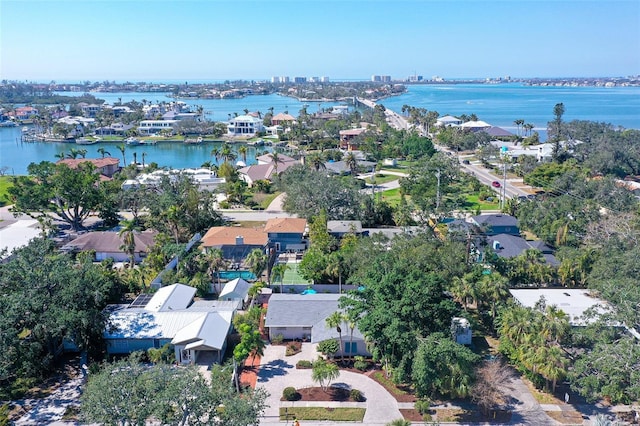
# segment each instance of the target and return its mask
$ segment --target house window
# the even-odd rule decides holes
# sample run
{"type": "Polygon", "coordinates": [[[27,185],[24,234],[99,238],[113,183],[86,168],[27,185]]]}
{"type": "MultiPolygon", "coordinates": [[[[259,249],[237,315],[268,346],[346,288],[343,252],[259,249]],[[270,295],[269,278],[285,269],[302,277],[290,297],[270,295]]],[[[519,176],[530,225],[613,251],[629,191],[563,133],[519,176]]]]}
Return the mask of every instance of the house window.
{"type": "Polygon", "coordinates": [[[357,342],[345,342],[345,353],[357,353],[358,351],[357,346],[357,342]]]}
{"type": "Polygon", "coordinates": [[[278,242],[275,243],[275,248],[276,252],[280,252],[281,250],[281,244],[278,242]]]}

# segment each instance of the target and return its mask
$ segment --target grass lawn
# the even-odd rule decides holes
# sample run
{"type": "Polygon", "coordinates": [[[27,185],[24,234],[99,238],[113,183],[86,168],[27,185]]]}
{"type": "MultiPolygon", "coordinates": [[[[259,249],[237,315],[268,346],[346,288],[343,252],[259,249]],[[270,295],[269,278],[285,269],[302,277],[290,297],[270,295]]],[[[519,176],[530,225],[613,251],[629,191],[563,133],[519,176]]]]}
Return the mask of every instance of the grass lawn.
{"type": "Polygon", "coordinates": [[[8,204],[9,200],[8,195],[8,189],[13,186],[12,181],[12,176],[0,176],[0,206],[4,206],[4,205],[8,204]]]}
{"type": "MultiPolygon", "coordinates": [[[[392,206],[397,206],[400,202],[401,197],[400,192],[400,188],[395,188],[397,189],[393,189],[385,191],[384,190],[381,194],[383,202],[384,201],[388,203],[392,206]]],[[[376,193],[376,197],[377,196],[381,193],[376,193]]],[[[409,199],[409,197],[406,198],[409,199]]]]}
{"type": "MultiPolygon", "coordinates": [[[[379,173],[375,175],[375,183],[378,185],[386,183],[397,180],[398,180],[402,177],[395,175],[386,175],[383,173],[379,173]]],[[[366,179],[367,184],[368,183],[372,183],[370,178],[366,179]]]]}
{"type": "Polygon", "coordinates": [[[497,194],[494,198],[494,201],[488,202],[490,201],[480,201],[478,195],[466,195],[466,208],[473,211],[479,207],[481,211],[490,210],[500,210],[500,205],[497,194]]]}
{"type": "Polygon", "coordinates": [[[280,420],[291,420],[295,418],[299,420],[314,420],[339,421],[362,422],[366,411],[364,408],[335,408],[313,407],[292,407],[288,408],[279,408],[280,420]]]}

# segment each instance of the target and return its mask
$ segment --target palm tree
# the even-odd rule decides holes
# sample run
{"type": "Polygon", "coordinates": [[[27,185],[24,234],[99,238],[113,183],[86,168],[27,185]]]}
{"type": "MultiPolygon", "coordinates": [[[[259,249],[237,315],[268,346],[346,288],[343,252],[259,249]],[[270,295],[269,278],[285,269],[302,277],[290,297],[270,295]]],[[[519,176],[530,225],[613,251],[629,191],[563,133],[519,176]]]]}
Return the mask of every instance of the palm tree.
{"type": "Polygon", "coordinates": [[[77,159],[77,158],[79,154],[79,150],[75,148],[71,148],[67,154],[67,158],[72,159],[77,159]]]}
{"type": "Polygon", "coordinates": [[[104,147],[101,147],[97,149],[97,151],[100,155],[101,153],[102,158],[105,158],[106,155],[111,155],[110,152],[106,151],[104,147]]]}
{"type": "Polygon", "coordinates": [[[145,167],[145,158],[147,154],[148,153],[144,152],[142,154],[142,167],[145,167]]]}
{"type": "Polygon", "coordinates": [[[64,152],[60,152],[62,153],[58,153],[54,155],[54,157],[60,160],[66,159],[64,158],[66,157],[64,152]]]}
{"type": "Polygon", "coordinates": [[[278,263],[272,267],[271,272],[270,279],[270,283],[274,283],[278,281],[280,282],[280,292],[283,293],[283,283],[285,272],[291,268],[285,263],[278,263]]]}
{"type": "Polygon", "coordinates": [[[307,157],[309,166],[313,167],[316,171],[319,171],[326,168],[325,164],[323,160],[322,155],[316,152],[311,154],[307,157]]]}
{"type": "Polygon", "coordinates": [[[222,290],[219,272],[228,265],[224,259],[222,250],[217,248],[212,249],[208,249],[205,255],[204,259],[207,264],[207,271],[212,283],[216,277],[217,279],[217,293],[220,294],[222,290]]]}
{"type": "Polygon", "coordinates": [[[271,158],[273,165],[274,169],[274,173],[277,178],[278,174],[278,164],[280,163],[284,164],[284,162],[277,152],[273,151],[275,152],[270,153],[269,156],[271,158]]]}
{"type": "Polygon", "coordinates": [[[219,148],[213,148],[210,153],[210,155],[215,159],[217,163],[221,157],[221,152],[219,148]]]}
{"type": "Polygon", "coordinates": [[[345,164],[349,167],[352,176],[356,176],[357,170],[357,160],[355,154],[352,152],[350,152],[346,155],[345,160],[345,164]]]}
{"type": "Polygon", "coordinates": [[[454,277],[453,283],[451,287],[451,293],[463,304],[463,308],[467,313],[467,309],[469,300],[475,301],[476,297],[476,291],[472,282],[468,277],[454,277]]]}
{"type": "Polygon", "coordinates": [[[339,311],[334,311],[330,316],[326,318],[326,325],[330,328],[335,328],[339,335],[340,346],[340,350],[342,354],[342,358],[344,361],[344,348],[342,338],[342,328],[339,326],[344,323],[345,317],[343,313],[339,311]]]}
{"type": "Polygon", "coordinates": [[[241,155],[244,163],[246,164],[247,159],[247,155],[248,149],[246,145],[243,145],[238,148],[238,151],[240,155],[241,155]]]}
{"type": "Polygon", "coordinates": [[[236,159],[236,155],[232,152],[231,147],[229,144],[225,143],[223,146],[221,152],[220,150],[220,155],[224,162],[227,163],[231,162],[236,159]]]}
{"type": "Polygon", "coordinates": [[[521,119],[517,119],[513,121],[515,122],[514,123],[517,127],[517,135],[520,136],[520,126],[522,126],[525,122],[525,120],[521,119]]]}
{"type": "Polygon", "coordinates": [[[78,153],[83,159],[86,158],[87,152],[88,152],[87,149],[78,149],[77,151],[78,153]]]}
{"type": "Polygon", "coordinates": [[[135,241],[135,232],[138,228],[135,220],[123,220],[121,223],[121,228],[119,232],[118,231],[118,236],[121,237],[123,243],[120,247],[129,257],[129,264],[130,268],[134,268],[135,264],[135,252],[136,248],[135,241]]]}
{"type": "Polygon", "coordinates": [[[123,159],[123,165],[125,166],[127,165],[126,160],[126,154],[125,156],[126,150],[126,146],[123,144],[121,144],[117,146],[118,150],[121,152],[123,159]]]}
{"type": "Polygon", "coordinates": [[[249,254],[245,260],[250,270],[254,275],[259,280],[263,272],[267,265],[267,256],[262,250],[258,249],[253,249],[249,254]]]}
{"type": "Polygon", "coordinates": [[[495,319],[496,313],[496,307],[499,302],[505,300],[509,294],[508,279],[496,272],[492,272],[491,275],[485,276],[480,283],[481,293],[488,301],[491,307],[491,315],[492,319],[495,319]]]}

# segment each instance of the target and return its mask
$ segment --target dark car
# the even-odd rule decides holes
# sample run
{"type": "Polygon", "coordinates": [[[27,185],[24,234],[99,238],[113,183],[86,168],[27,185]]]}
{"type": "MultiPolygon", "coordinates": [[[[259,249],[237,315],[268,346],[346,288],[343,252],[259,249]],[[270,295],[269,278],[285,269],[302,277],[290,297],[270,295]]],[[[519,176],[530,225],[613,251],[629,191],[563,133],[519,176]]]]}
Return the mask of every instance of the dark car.
{"type": "Polygon", "coordinates": [[[470,164],[470,161],[465,159],[465,160],[462,161],[463,164],[468,165],[470,164]]]}
{"type": "Polygon", "coordinates": [[[498,181],[493,181],[491,185],[496,188],[500,188],[501,186],[500,182],[498,181]]]}

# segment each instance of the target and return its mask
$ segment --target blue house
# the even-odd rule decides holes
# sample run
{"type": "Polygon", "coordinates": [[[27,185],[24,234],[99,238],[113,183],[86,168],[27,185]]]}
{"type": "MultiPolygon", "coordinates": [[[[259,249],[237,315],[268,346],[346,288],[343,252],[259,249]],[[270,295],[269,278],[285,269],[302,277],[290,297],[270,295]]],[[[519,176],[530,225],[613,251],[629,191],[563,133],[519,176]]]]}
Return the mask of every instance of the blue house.
{"type": "Polygon", "coordinates": [[[481,233],[487,236],[491,236],[499,234],[504,234],[516,236],[520,235],[517,218],[504,214],[481,214],[483,215],[478,215],[471,218],[471,222],[480,228],[481,233]]]}
{"type": "Polygon", "coordinates": [[[289,252],[298,252],[306,250],[307,246],[307,241],[305,237],[307,230],[307,223],[306,219],[298,218],[274,218],[267,221],[264,230],[267,234],[269,248],[273,249],[276,253],[289,252]]]}

